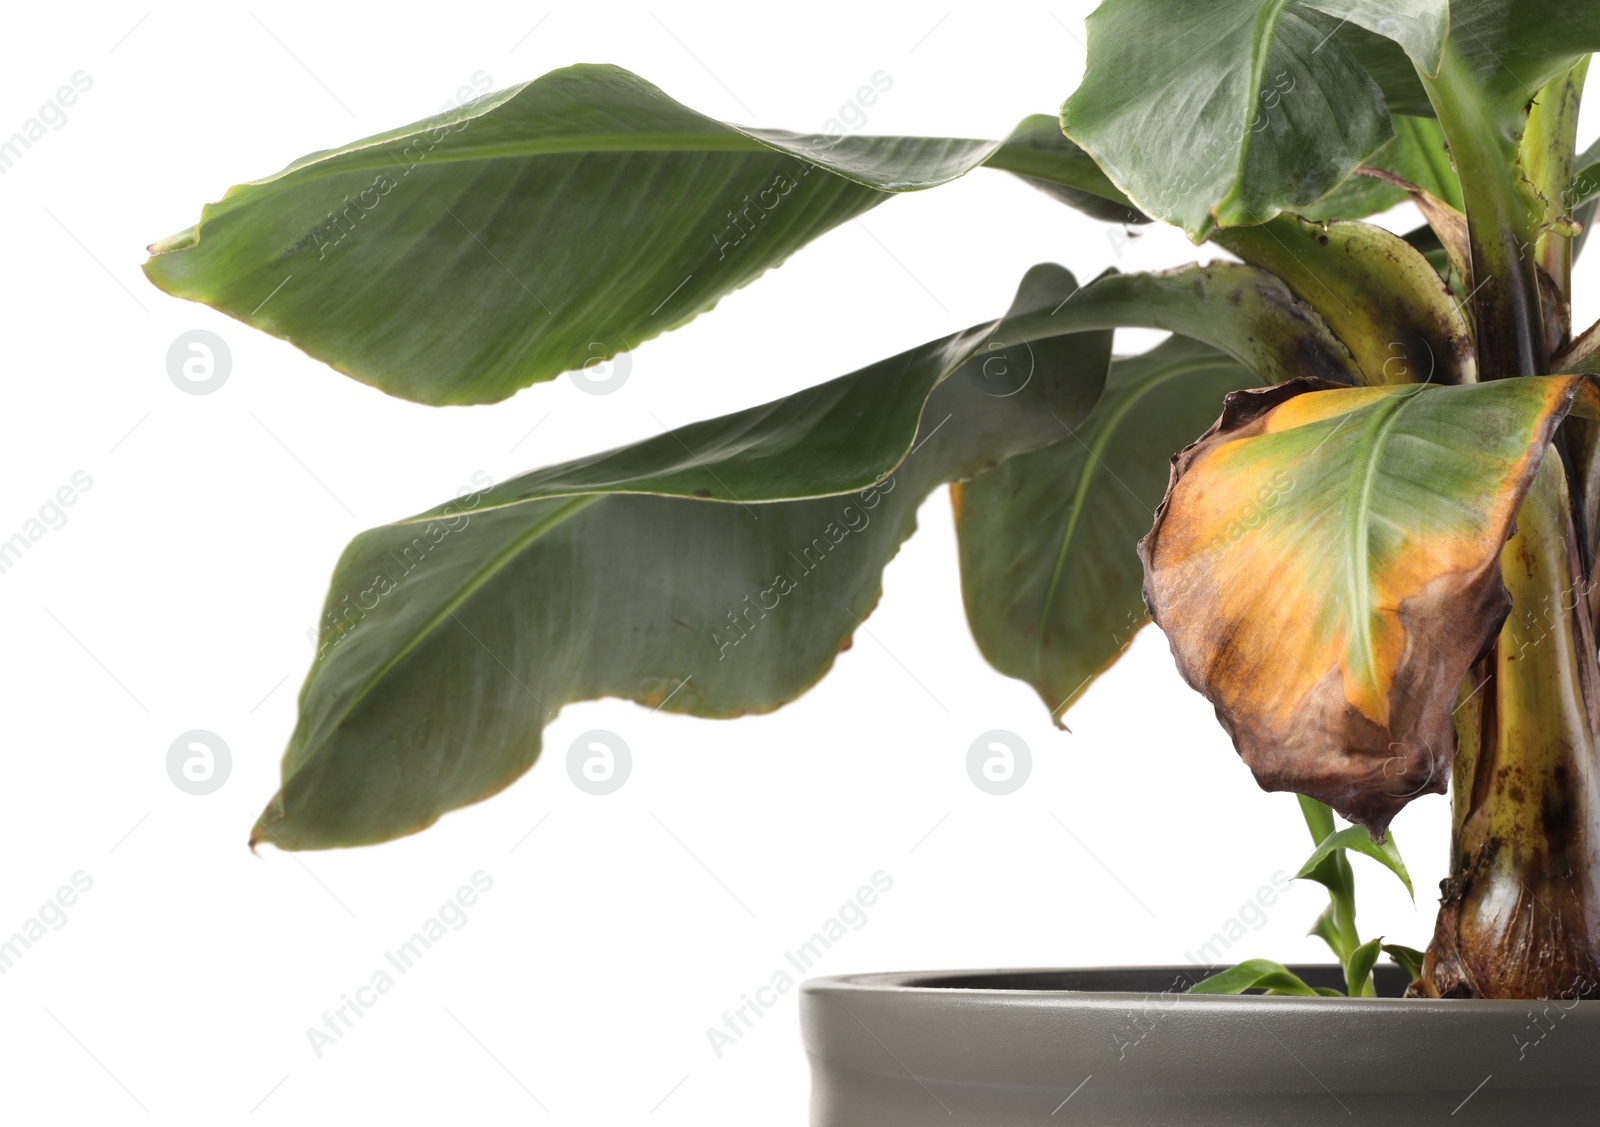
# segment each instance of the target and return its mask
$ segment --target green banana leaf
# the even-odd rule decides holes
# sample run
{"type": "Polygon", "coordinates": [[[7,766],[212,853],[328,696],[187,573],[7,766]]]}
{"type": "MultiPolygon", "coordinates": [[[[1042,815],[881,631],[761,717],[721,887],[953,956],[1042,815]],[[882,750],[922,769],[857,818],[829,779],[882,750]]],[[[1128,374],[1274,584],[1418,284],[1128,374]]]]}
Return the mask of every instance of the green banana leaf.
{"type": "Polygon", "coordinates": [[[1192,441],[1220,412],[1226,392],[1257,385],[1257,376],[1213,348],[1176,336],[1145,354],[1114,361],[1103,398],[1069,439],[1017,457],[963,485],[953,485],[963,593],[968,621],[981,652],[998,671],[1031,684],[1057,718],[1121,655],[1147,619],[1142,596],[1143,571],[1135,546],[1148,529],[1167,486],[1170,456],[1192,441]]]}
{"type": "Polygon", "coordinates": [[[1086,416],[1101,392],[1110,357],[1110,332],[1040,334],[1002,348],[993,343],[1001,326],[1059,306],[1077,291],[1070,273],[1043,265],[1026,275],[1008,317],[937,341],[774,403],[687,427],[634,446],[542,471],[356,537],[338,562],[326,602],[319,651],[300,696],[300,718],[284,760],[282,785],[251,836],[292,850],[365,844],[421,830],[447,811],[497,792],[527,770],[539,755],[541,729],[567,702],[611,696],[702,717],[773,710],[818,680],[879,599],[882,569],[914,527],[917,504],[936,486],[1057,440],[1086,416]]]}
{"type": "Polygon", "coordinates": [[[1391,137],[1390,115],[1381,90],[1335,33],[1348,21],[1397,42],[1424,73],[1436,73],[1449,20],[1446,0],[1407,0],[1383,5],[1366,0],[1216,0],[1203,4],[1153,0],[1107,0],[1088,17],[1088,61],[1083,82],[1062,107],[1063,131],[1087,151],[1140,211],[1180,226],[1198,243],[1219,226],[1254,224],[1316,203],[1391,137]]]}
{"type": "Polygon", "coordinates": [[[317,657],[301,693],[299,721],[285,756],[282,785],[252,835],[295,850],[377,842],[420,830],[447,811],[497,792],[527,770],[539,753],[541,729],[566,702],[612,696],[707,717],[774,709],[814,684],[877,601],[882,569],[914,527],[916,507],[931,489],[1064,439],[1086,419],[1105,386],[1112,326],[1132,323],[1193,332],[1255,366],[1263,383],[1305,366],[1352,378],[1349,358],[1320,321],[1268,273],[1246,265],[1218,264],[1160,275],[1108,275],[1081,289],[1060,266],[1030,270],[1008,315],[770,404],[687,427],[632,446],[538,471],[415,517],[363,533],[344,551],[327,595],[317,657]]]}
{"type": "Polygon", "coordinates": [[[729,125],[686,108],[640,77],[614,66],[580,64],[484,97],[430,119],[305,157],[273,176],[237,186],[203,210],[198,225],[153,245],[144,272],[167,293],[204,303],[291,343],[342,372],[402,398],[433,404],[485,403],[626,350],[690,320],[817,237],[901,192],[936,187],[988,162],[1059,189],[1055,194],[1103,216],[1123,218],[1129,210],[1096,166],[1045,117],[1029,118],[1009,141],[801,134],[729,125]]]}

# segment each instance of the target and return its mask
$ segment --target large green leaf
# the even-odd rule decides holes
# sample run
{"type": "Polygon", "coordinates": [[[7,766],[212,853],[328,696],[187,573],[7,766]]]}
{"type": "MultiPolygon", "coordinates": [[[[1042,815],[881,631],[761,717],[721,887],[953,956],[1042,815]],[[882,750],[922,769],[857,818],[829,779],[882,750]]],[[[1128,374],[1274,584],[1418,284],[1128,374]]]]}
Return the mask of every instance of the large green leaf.
{"type": "Polygon", "coordinates": [[[1277,378],[1298,367],[1350,378],[1349,358],[1319,319],[1267,272],[1231,263],[1163,275],[1110,275],[1080,289],[1059,266],[1031,270],[1007,316],[765,406],[687,427],[634,446],[525,475],[479,496],[363,533],[346,549],[330,586],[317,658],[302,689],[299,722],[285,757],[282,788],[260,820],[254,836],[292,849],[377,842],[424,828],[444,812],[495,793],[527,770],[539,753],[541,728],[566,702],[615,696],[707,717],[773,709],[814,684],[878,599],[881,570],[913,528],[916,507],[931,489],[1060,440],[1081,424],[1101,393],[1110,355],[1107,328],[1128,323],[1193,331],[1277,378]]]}
{"type": "Polygon", "coordinates": [[[1389,114],[1379,87],[1335,34],[1345,21],[1399,42],[1423,71],[1436,72],[1449,20],[1446,0],[1407,0],[1383,5],[1372,0],[1216,0],[1203,4],[1164,0],[1107,0],[1088,18],[1088,63],[1082,84],[1062,107],[1063,128],[1143,212],[1183,227],[1197,243],[1216,227],[1264,222],[1283,210],[1308,207],[1339,184],[1352,170],[1390,138],[1389,114]]]}
{"type": "Polygon", "coordinates": [[[1500,571],[1501,550],[1555,428],[1582,391],[1585,411],[1593,413],[1593,390],[1583,376],[1511,378],[1456,386],[1414,385],[1320,390],[1311,380],[1231,396],[1219,422],[1174,462],[1171,485],[1141,550],[1146,567],[1146,602],[1167,635],[1182,676],[1208,697],[1261,786],[1311,795],[1379,836],[1396,812],[1418,794],[1444,791],[1455,747],[1452,712],[1465,673],[1499,629],[1510,605],[1500,571]]]}
{"type": "Polygon", "coordinates": [[[1007,142],[928,138],[810,135],[733,126],[689,110],[643,79],[617,67],[580,64],[484,97],[434,118],[300,159],[276,175],[234,187],[190,229],[154,245],[145,272],[162,290],[206,304],[286,340],[339,370],[397,396],[433,404],[493,402],[528,385],[626,350],[691,319],[818,236],[898,193],[939,185],[993,159],[1104,216],[1127,211],[1099,198],[1115,190],[1089,159],[1059,133],[1030,118],[1007,142]]]}
{"type": "Polygon", "coordinates": [[[497,792],[529,768],[539,753],[541,729],[566,702],[612,696],[706,717],[770,710],[804,691],[822,675],[879,598],[882,569],[914,527],[916,507],[934,486],[1061,438],[1061,427],[1079,425],[1100,393],[1109,361],[1110,333],[1038,334],[1006,348],[994,345],[999,327],[1060,306],[1076,288],[1060,267],[1038,267],[1029,273],[1007,318],[938,341],[777,402],[683,428],[638,445],[542,471],[355,538],[338,563],[326,601],[319,651],[300,696],[300,720],[284,759],[282,788],[259,820],[252,838],[299,850],[376,842],[422,829],[445,812],[497,792]]]}
{"type": "Polygon", "coordinates": [[[1166,488],[1170,456],[1192,441],[1218,415],[1225,393],[1257,384],[1256,376],[1213,348],[1175,336],[1148,353],[1114,362],[1104,395],[1086,421],[1063,442],[1013,458],[966,484],[955,486],[962,587],[968,620],[980,649],[996,670],[1030,683],[1056,716],[1065,713],[1098,674],[1118,658],[1146,619],[1142,595],[1143,570],[1136,549],[1166,488]]]}

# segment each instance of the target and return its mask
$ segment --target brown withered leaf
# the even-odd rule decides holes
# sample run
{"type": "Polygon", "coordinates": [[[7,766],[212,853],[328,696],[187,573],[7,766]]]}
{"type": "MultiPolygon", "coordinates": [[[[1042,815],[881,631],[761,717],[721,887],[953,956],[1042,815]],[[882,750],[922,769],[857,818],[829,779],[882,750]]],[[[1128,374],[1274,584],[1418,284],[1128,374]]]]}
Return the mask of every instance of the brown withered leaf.
{"type": "Polygon", "coordinates": [[[1444,791],[1456,745],[1450,718],[1461,679],[1498,631],[1511,604],[1498,567],[1501,549],[1554,430],[1581,392],[1586,414],[1594,412],[1595,390],[1585,377],[1555,375],[1451,386],[1421,385],[1345,388],[1308,378],[1230,395],[1219,422],[1173,460],[1168,492],[1139,551],[1146,570],[1144,593],[1152,618],[1166,633],[1181,674],[1208,699],[1262,788],[1309,794],[1380,836],[1397,811],[1418,794],[1444,791]]]}

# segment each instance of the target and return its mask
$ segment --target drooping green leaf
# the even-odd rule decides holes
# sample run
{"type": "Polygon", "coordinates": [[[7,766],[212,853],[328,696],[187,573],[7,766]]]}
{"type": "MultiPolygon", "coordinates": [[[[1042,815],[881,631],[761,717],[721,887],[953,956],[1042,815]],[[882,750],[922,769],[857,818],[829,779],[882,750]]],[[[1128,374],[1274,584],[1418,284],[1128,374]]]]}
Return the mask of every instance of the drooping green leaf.
{"type": "Polygon", "coordinates": [[[1110,275],[1079,289],[1059,266],[1032,270],[1008,316],[781,401],[503,483],[465,512],[459,503],[365,533],[346,549],[329,592],[319,654],[302,693],[300,721],[285,758],[283,788],[258,825],[256,837],[296,849],[379,841],[422,829],[444,812],[501,790],[532,764],[543,723],[566,701],[617,696],[710,717],[773,709],[814,683],[876,600],[881,569],[912,529],[916,505],[930,489],[1059,440],[1084,420],[1101,390],[1110,353],[1105,328],[1127,323],[1193,332],[1275,379],[1300,368],[1349,378],[1352,362],[1319,319],[1267,272],[1230,263],[1159,275],[1110,275]]]}
{"type": "Polygon", "coordinates": [[[1397,811],[1419,794],[1444,790],[1455,745],[1450,713],[1466,670],[1497,632],[1508,610],[1499,554],[1552,434],[1580,393],[1594,395],[1582,376],[1507,378],[1457,386],[1417,385],[1322,390],[1304,380],[1261,392],[1234,392],[1216,426],[1176,460],[1168,493],[1140,550],[1146,566],[1146,602],[1167,635],[1182,676],[1209,699],[1261,786],[1311,795],[1379,836],[1397,811]]]}
{"type": "Polygon", "coordinates": [[[1436,71],[1449,17],[1445,0],[1407,0],[1395,5],[1359,0],[1299,3],[1294,0],[1224,0],[1203,4],[1153,0],[1106,0],[1088,19],[1088,58],[1083,82],[1062,108],[1063,128],[1143,212],[1182,227],[1197,243],[1216,227],[1260,223],[1287,209],[1307,208],[1337,185],[1390,137],[1389,113],[1379,88],[1335,34],[1346,21],[1401,42],[1426,73],[1436,71]]]}
{"type": "Polygon", "coordinates": [[[1056,309],[1009,320],[996,338],[1001,344],[1024,339],[1031,335],[1085,329],[1138,326],[1165,330],[1206,343],[1230,355],[1257,376],[1257,385],[1280,382],[1298,375],[1312,375],[1344,383],[1358,383],[1363,376],[1348,348],[1332,333],[1324,320],[1271,272],[1248,265],[1220,262],[1150,273],[1124,274],[1109,272],[1083,287],[1056,309]]]}
{"type": "Polygon", "coordinates": [[[1374,224],[1351,222],[1312,223],[1293,215],[1282,215],[1260,225],[1218,231],[1213,240],[1248,261],[1272,271],[1305,303],[1316,309],[1354,356],[1366,383],[1469,382],[1478,377],[1471,335],[1466,318],[1431,264],[1403,239],[1374,224]]]}
{"type": "Polygon", "coordinates": [[[939,185],[999,155],[1036,180],[1059,179],[1072,203],[1098,199],[1093,189],[1116,192],[1087,158],[1055,130],[1058,145],[1031,118],[1011,142],[797,133],[732,126],[689,110],[637,75],[613,66],[579,65],[484,97],[434,118],[300,159],[278,174],[234,187],[189,230],[153,245],[145,273],[164,291],[206,304],[290,342],[340,371],[397,396],[432,404],[493,402],[529,385],[634,347],[693,318],[818,236],[897,193],[939,185]]]}
{"type": "Polygon", "coordinates": [[[1186,993],[1196,994],[1235,995],[1254,989],[1262,989],[1269,993],[1303,996],[1320,996],[1320,992],[1310,986],[1283,965],[1266,959],[1251,959],[1209,977],[1191,987],[1186,993]]]}
{"type": "Polygon", "coordinates": [[[1026,277],[1008,318],[959,333],[771,404],[685,427],[633,446],[534,473],[421,515],[362,533],[344,552],[330,586],[316,659],[300,696],[300,719],[284,760],[282,785],[252,836],[294,850],[370,843],[421,830],[444,812],[491,795],[525,772],[539,755],[542,727],[568,702],[612,696],[704,717],[770,710],[803,692],[823,674],[879,598],[882,569],[913,529],[917,505],[933,487],[1059,439],[1062,426],[1079,426],[1100,393],[1109,362],[1110,333],[1036,333],[1020,343],[997,347],[998,328],[1059,306],[1074,294],[1074,282],[1060,267],[1037,267],[1026,277]]]}
{"type": "Polygon", "coordinates": [[[999,671],[1032,684],[1055,717],[1064,713],[1097,675],[1117,659],[1147,620],[1141,592],[1143,573],[1136,549],[1166,488],[1170,456],[1200,434],[1219,411],[1226,392],[1255,385],[1259,378],[1216,350],[1176,335],[1150,352],[1114,362],[1104,395],[1086,421],[1055,445],[1017,457],[963,485],[953,485],[964,599],[969,623],[983,656],[999,671]]]}
{"type": "Polygon", "coordinates": [[[1367,831],[1360,826],[1352,826],[1332,834],[1318,845],[1296,876],[1315,879],[1314,874],[1326,857],[1338,850],[1351,850],[1372,858],[1397,876],[1414,900],[1415,894],[1408,872],[1391,832],[1382,843],[1372,841],[1367,831]]]}
{"type": "Polygon", "coordinates": [[[379,841],[422,829],[444,812],[501,790],[532,764],[542,724],[565,702],[613,695],[709,717],[773,709],[814,683],[876,600],[881,569],[913,527],[916,504],[937,484],[969,476],[1060,439],[1084,420],[1103,385],[1110,343],[1098,330],[1129,323],[1193,332],[1274,378],[1307,368],[1349,378],[1351,360],[1321,322],[1268,273],[1249,266],[1219,264],[1161,275],[1109,275],[1079,290],[1060,267],[1035,268],[1006,317],[781,401],[502,484],[465,512],[459,503],[365,533],[348,547],[329,590],[320,650],[302,694],[300,722],[285,758],[283,788],[258,825],[256,837],[297,849],[379,841]]]}

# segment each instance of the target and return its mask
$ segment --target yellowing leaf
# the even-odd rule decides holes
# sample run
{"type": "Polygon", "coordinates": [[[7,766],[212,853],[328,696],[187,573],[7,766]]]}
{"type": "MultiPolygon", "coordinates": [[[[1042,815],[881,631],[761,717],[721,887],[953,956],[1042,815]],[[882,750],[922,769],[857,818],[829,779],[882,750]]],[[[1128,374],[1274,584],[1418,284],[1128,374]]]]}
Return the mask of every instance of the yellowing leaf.
{"type": "Polygon", "coordinates": [[[1581,391],[1592,402],[1594,389],[1582,376],[1503,379],[1479,384],[1338,388],[1305,377],[1265,390],[1233,393],[1216,425],[1175,459],[1166,497],[1140,550],[1146,569],[1145,596],[1153,618],[1166,632],[1181,674],[1215,705],[1220,720],[1263,788],[1311,795],[1378,835],[1411,797],[1444,790],[1456,744],[1450,715],[1467,669],[1497,633],[1511,604],[1500,575],[1500,552],[1554,430],[1581,391]]]}

